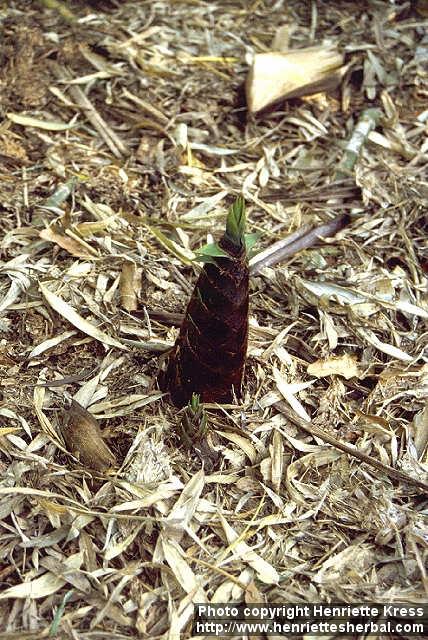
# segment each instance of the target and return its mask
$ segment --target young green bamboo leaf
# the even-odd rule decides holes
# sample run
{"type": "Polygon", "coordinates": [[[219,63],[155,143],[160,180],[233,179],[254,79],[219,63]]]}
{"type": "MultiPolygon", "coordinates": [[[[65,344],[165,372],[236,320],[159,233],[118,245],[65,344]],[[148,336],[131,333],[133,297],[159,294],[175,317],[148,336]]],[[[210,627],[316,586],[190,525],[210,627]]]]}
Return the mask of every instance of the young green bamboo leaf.
{"type": "Polygon", "coordinates": [[[239,196],[231,207],[226,224],[226,236],[232,243],[238,246],[242,246],[244,237],[246,220],[245,217],[245,204],[242,196],[239,196]]]}
{"type": "Polygon", "coordinates": [[[254,233],[250,234],[245,234],[244,238],[245,246],[248,257],[248,258],[252,257],[253,252],[254,253],[253,249],[254,245],[259,241],[260,235],[259,233],[254,233]]]}
{"type": "Polygon", "coordinates": [[[195,260],[205,262],[216,262],[212,258],[222,257],[223,258],[230,258],[229,254],[225,251],[216,243],[211,243],[206,245],[205,245],[198,250],[195,260]]]}
{"type": "Polygon", "coordinates": [[[178,426],[178,433],[182,444],[189,452],[193,452],[202,460],[206,472],[210,473],[213,468],[218,461],[219,455],[210,445],[207,439],[208,425],[208,419],[203,404],[201,404],[199,394],[193,393],[183,413],[178,426]]]}
{"type": "Polygon", "coordinates": [[[200,396],[194,392],[184,412],[183,416],[180,422],[180,436],[182,441],[186,448],[191,449],[196,442],[200,440],[205,436],[207,429],[207,416],[200,402],[200,396]]]}

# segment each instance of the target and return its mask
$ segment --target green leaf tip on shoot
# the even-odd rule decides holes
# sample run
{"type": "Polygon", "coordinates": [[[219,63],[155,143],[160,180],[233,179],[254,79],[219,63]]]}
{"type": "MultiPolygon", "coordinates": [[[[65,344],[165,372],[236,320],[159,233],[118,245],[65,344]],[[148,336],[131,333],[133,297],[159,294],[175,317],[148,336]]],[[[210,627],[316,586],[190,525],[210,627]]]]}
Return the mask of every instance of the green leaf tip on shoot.
{"type": "Polygon", "coordinates": [[[205,437],[207,430],[207,417],[203,405],[200,400],[200,395],[197,393],[193,393],[183,413],[179,426],[178,432],[181,440],[187,449],[193,449],[195,444],[205,437]]]}
{"type": "Polygon", "coordinates": [[[254,252],[253,248],[255,244],[259,241],[260,237],[260,233],[251,233],[249,234],[245,234],[245,243],[246,251],[248,256],[251,257],[254,252]]]}
{"type": "MultiPolygon", "coordinates": [[[[233,245],[240,249],[245,247],[245,253],[250,257],[253,253],[252,248],[259,238],[259,233],[245,233],[246,220],[245,209],[245,203],[242,196],[238,196],[229,211],[226,223],[226,230],[223,238],[233,245]]],[[[212,243],[205,245],[197,250],[194,260],[198,262],[216,264],[217,258],[231,258],[231,254],[222,247],[221,242],[212,243]]]]}
{"type": "Polygon", "coordinates": [[[245,202],[242,196],[238,196],[229,211],[226,223],[226,231],[225,235],[231,243],[239,247],[245,245],[245,228],[246,224],[245,207],[245,202]]]}
{"type": "Polygon", "coordinates": [[[192,393],[192,396],[190,401],[189,402],[189,407],[192,411],[194,413],[197,411],[200,405],[200,395],[196,393],[192,393]]]}

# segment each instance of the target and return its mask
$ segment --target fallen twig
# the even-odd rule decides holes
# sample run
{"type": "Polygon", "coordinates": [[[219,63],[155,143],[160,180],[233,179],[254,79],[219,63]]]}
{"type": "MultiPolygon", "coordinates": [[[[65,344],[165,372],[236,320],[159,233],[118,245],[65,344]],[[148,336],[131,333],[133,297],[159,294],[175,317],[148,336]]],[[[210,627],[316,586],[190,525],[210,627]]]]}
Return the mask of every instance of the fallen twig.
{"type": "Polygon", "coordinates": [[[297,426],[311,435],[318,438],[340,450],[383,472],[389,477],[397,481],[409,484],[417,487],[428,493],[428,484],[392,467],[381,462],[362,452],[356,448],[343,443],[330,434],[312,425],[295,414],[284,401],[275,402],[275,406],[283,413],[297,426]]]}
{"type": "Polygon", "coordinates": [[[270,192],[262,195],[263,202],[274,202],[280,200],[283,205],[287,205],[295,202],[310,201],[308,202],[335,200],[356,196],[360,194],[360,189],[355,184],[355,182],[348,177],[347,179],[342,179],[302,192],[289,193],[291,192],[279,190],[270,192]]]}
{"type": "MultiPolygon", "coordinates": [[[[75,103],[80,107],[88,119],[100,135],[113,154],[118,158],[129,155],[129,151],[127,147],[122,141],[114,132],[98,112],[87,97],[79,87],[75,85],[69,85],[69,90],[75,103]]],[[[65,67],[61,67],[56,63],[51,63],[51,67],[58,80],[66,83],[72,80],[72,76],[65,67]]]]}
{"type": "Polygon", "coordinates": [[[253,275],[261,271],[264,267],[274,265],[297,253],[314,245],[320,238],[332,236],[350,223],[350,217],[348,214],[343,214],[317,227],[311,228],[304,226],[296,232],[288,237],[276,243],[263,252],[255,256],[250,262],[250,274],[253,275]]]}

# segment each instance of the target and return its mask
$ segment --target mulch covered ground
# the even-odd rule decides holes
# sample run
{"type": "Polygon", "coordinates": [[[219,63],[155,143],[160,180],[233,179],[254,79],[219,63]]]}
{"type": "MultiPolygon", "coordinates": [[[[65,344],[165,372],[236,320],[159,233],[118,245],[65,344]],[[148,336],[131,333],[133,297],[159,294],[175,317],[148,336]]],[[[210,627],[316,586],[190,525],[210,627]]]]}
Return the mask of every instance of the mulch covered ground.
{"type": "Polygon", "coordinates": [[[64,637],[76,640],[191,637],[193,602],[402,602],[427,603],[428,374],[427,355],[428,34],[426,2],[209,1],[69,2],[0,2],[0,556],[0,638],[64,637]],[[250,341],[241,404],[204,407],[208,433],[198,433],[186,410],[179,412],[157,388],[155,377],[172,343],[200,268],[193,260],[197,249],[223,232],[227,209],[239,193],[246,197],[249,232],[259,234],[258,250],[266,250],[287,235],[330,223],[340,214],[348,214],[345,227],[276,263],[253,270],[250,287],[250,341]],[[252,54],[269,50],[278,27],[287,24],[290,49],[330,42],[344,54],[348,68],[335,91],[286,100],[257,117],[247,115],[243,87],[252,54]],[[363,111],[378,108],[377,119],[338,185],[337,171],[363,111]],[[98,429],[97,418],[106,449],[90,445],[91,432],[98,429]],[[77,415],[72,399],[90,412],[77,415]]]}

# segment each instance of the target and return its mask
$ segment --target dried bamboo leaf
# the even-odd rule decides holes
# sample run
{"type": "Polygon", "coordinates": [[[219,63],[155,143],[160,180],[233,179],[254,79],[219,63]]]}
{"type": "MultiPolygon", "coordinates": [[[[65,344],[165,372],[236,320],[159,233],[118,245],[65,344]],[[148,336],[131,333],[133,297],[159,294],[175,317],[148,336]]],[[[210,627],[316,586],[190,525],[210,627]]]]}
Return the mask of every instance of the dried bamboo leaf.
{"type": "Polygon", "coordinates": [[[22,292],[27,290],[31,283],[29,278],[24,274],[11,275],[11,283],[7,293],[0,302],[0,313],[4,312],[8,308],[17,301],[22,292]]]}
{"type": "Polygon", "coordinates": [[[100,403],[94,403],[91,407],[91,412],[95,414],[97,418],[101,419],[112,418],[132,414],[139,408],[146,406],[155,402],[164,396],[164,393],[160,392],[153,392],[149,394],[133,394],[112,400],[100,403]]]}
{"type": "Polygon", "coordinates": [[[41,230],[39,235],[43,239],[56,244],[72,255],[76,257],[87,259],[93,258],[98,253],[94,250],[88,251],[86,243],[84,245],[76,239],[67,236],[57,232],[51,226],[41,230]]]}
{"type": "Polygon", "coordinates": [[[295,450],[306,453],[310,453],[319,451],[319,445],[308,444],[308,443],[301,440],[293,437],[284,431],[283,435],[286,440],[292,445],[295,450]]]}
{"type": "Polygon", "coordinates": [[[188,482],[183,489],[179,497],[164,522],[165,532],[169,540],[175,540],[178,544],[188,527],[197,507],[200,496],[205,485],[205,475],[203,470],[199,470],[188,482]]]}
{"type": "Polygon", "coordinates": [[[396,309],[423,318],[428,318],[428,310],[400,299],[396,300],[388,299],[349,287],[345,287],[329,282],[325,282],[307,281],[299,277],[296,280],[297,285],[303,287],[319,298],[324,297],[328,299],[337,299],[340,304],[349,305],[361,305],[367,302],[372,302],[379,306],[396,309]]]}
{"type": "Polygon", "coordinates": [[[245,437],[233,432],[228,432],[218,431],[218,434],[237,445],[248,457],[253,465],[257,458],[257,451],[250,441],[245,437]]]}
{"type": "Polygon", "coordinates": [[[287,384],[277,368],[273,366],[273,373],[277,387],[284,398],[290,405],[295,412],[302,418],[310,422],[311,419],[301,403],[294,395],[296,392],[304,389],[313,384],[313,381],[296,385],[297,384],[287,384]]]}
{"type": "Polygon", "coordinates": [[[43,432],[54,442],[59,449],[65,451],[63,444],[60,441],[59,436],[55,429],[43,410],[43,405],[46,394],[46,389],[41,386],[35,386],[33,396],[34,407],[36,414],[43,432]]]}
{"type": "Polygon", "coordinates": [[[360,377],[361,372],[358,366],[356,356],[345,354],[341,356],[331,356],[327,358],[318,360],[308,365],[307,370],[308,374],[318,378],[333,375],[340,375],[347,379],[350,379],[354,377],[360,377]]]}
{"type": "MultiPolygon", "coordinates": [[[[23,429],[30,438],[32,437],[30,426],[27,421],[24,417],[5,407],[0,407],[0,416],[2,416],[10,419],[15,420],[21,423],[19,430],[23,429]]],[[[9,428],[4,428],[7,429],[9,428]]]]}
{"type": "MultiPolygon", "coordinates": [[[[11,587],[0,593],[0,599],[15,598],[27,598],[34,599],[47,597],[55,593],[65,585],[68,580],[50,572],[48,572],[40,577],[11,587]]],[[[79,569],[83,560],[83,553],[79,552],[65,558],[63,564],[69,569],[79,569]]]]}
{"type": "Polygon", "coordinates": [[[105,344],[125,350],[128,348],[117,340],[110,336],[82,317],[66,302],[61,298],[49,290],[46,286],[39,282],[40,289],[49,304],[53,309],[77,328],[84,333],[105,344]]]}
{"type": "Polygon", "coordinates": [[[101,373],[99,372],[87,380],[74,395],[73,398],[79,405],[85,409],[90,405],[91,405],[97,400],[99,400],[101,394],[101,398],[107,393],[107,389],[101,389],[100,384],[101,373]]]}
{"type": "MultiPolygon", "coordinates": [[[[194,597],[192,592],[180,600],[177,610],[173,605],[169,622],[169,626],[165,640],[180,640],[183,634],[183,630],[189,622],[194,613],[194,597]]],[[[201,602],[206,602],[206,598],[203,594],[201,602]]],[[[200,589],[197,593],[201,593],[200,589]]]]}
{"type": "Polygon", "coordinates": [[[21,428],[17,427],[0,427],[0,437],[12,434],[14,434],[21,431],[21,428]]]}
{"type": "Polygon", "coordinates": [[[286,470],[286,484],[291,496],[296,503],[303,505],[308,506],[308,501],[317,501],[320,496],[320,489],[318,484],[311,485],[309,480],[305,482],[300,481],[298,478],[306,476],[307,469],[312,467],[317,469],[322,466],[330,464],[339,458],[343,454],[333,449],[319,446],[318,451],[308,454],[296,461],[291,463],[286,470]]]}
{"type": "Polygon", "coordinates": [[[235,530],[231,527],[224,517],[220,513],[220,520],[227,538],[227,540],[233,552],[239,556],[243,562],[248,563],[257,573],[259,580],[266,584],[277,584],[279,579],[279,575],[274,567],[262,558],[243,541],[239,537],[235,530]]]}
{"type": "MultiPolygon", "coordinates": [[[[423,461],[424,455],[428,452],[428,401],[427,401],[423,410],[417,413],[414,418],[412,425],[414,444],[419,460],[423,461]]],[[[428,456],[425,455],[426,463],[428,460],[428,456]]]]}
{"type": "Polygon", "coordinates": [[[284,451],[281,433],[277,430],[274,430],[272,444],[270,448],[271,458],[271,478],[273,489],[278,493],[279,493],[283,475],[284,459],[283,455],[284,451]]]}
{"type": "Polygon", "coordinates": [[[357,327],[356,330],[359,335],[368,342],[381,351],[394,358],[402,361],[409,362],[413,361],[415,357],[413,357],[397,347],[393,345],[383,342],[377,338],[373,331],[361,327],[357,327]]]}
{"type": "Polygon", "coordinates": [[[136,487],[125,482],[123,486],[125,490],[132,491],[138,495],[143,495],[142,499],[120,503],[111,508],[112,513],[118,512],[119,513],[123,511],[144,509],[165,501],[172,497],[175,493],[183,488],[182,482],[177,478],[173,476],[166,481],[160,483],[154,490],[139,489],[137,493],[137,487],[136,487]]]}
{"type": "Polygon", "coordinates": [[[337,581],[348,572],[352,572],[356,579],[359,572],[365,576],[368,567],[374,561],[373,552],[367,545],[361,544],[353,544],[337,553],[330,555],[323,563],[321,567],[314,577],[314,579],[318,584],[325,585],[337,581]]]}
{"type": "Polygon", "coordinates": [[[62,333],[55,337],[44,341],[36,346],[32,350],[28,356],[28,360],[30,360],[37,357],[46,351],[60,344],[69,338],[74,336],[77,332],[75,330],[71,330],[62,333]]]}
{"type": "Polygon", "coordinates": [[[140,533],[145,525],[145,523],[140,523],[139,525],[135,526],[134,530],[127,536],[122,540],[117,540],[113,538],[107,546],[104,553],[104,557],[105,561],[109,561],[120,555],[124,553],[128,547],[132,544],[135,539],[140,533]]]}
{"type": "Polygon", "coordinates": [[[26,126],[38,128],[51,131],[58,131],[56,132],[72,129],[75,125],[71,125],[63,123],[51,121],[40,120],[32,117],[14,113],[8,113],[7,116],[11,121],[22,126],[26,126]]]}
{"type": "Polygon", "coordinates": [[[176,542],[168,540],[162,533],[162,537],[161,541],[163,553],[166,561],[170,566],[175,577],[186,593],[191,594],[194,602],[206,602],[206,597],[204,592],[191,568],[184,558],[184,553],[176,542]]]}
{"type": "Polygon", "coordinates": [[[215,195],[205,199],[200,203],[184,214],[180,216],[180,220],[190,221],[195,221],[203,218],[215,208],[227,195],[227,191],[223,190],[215,195]]]}

